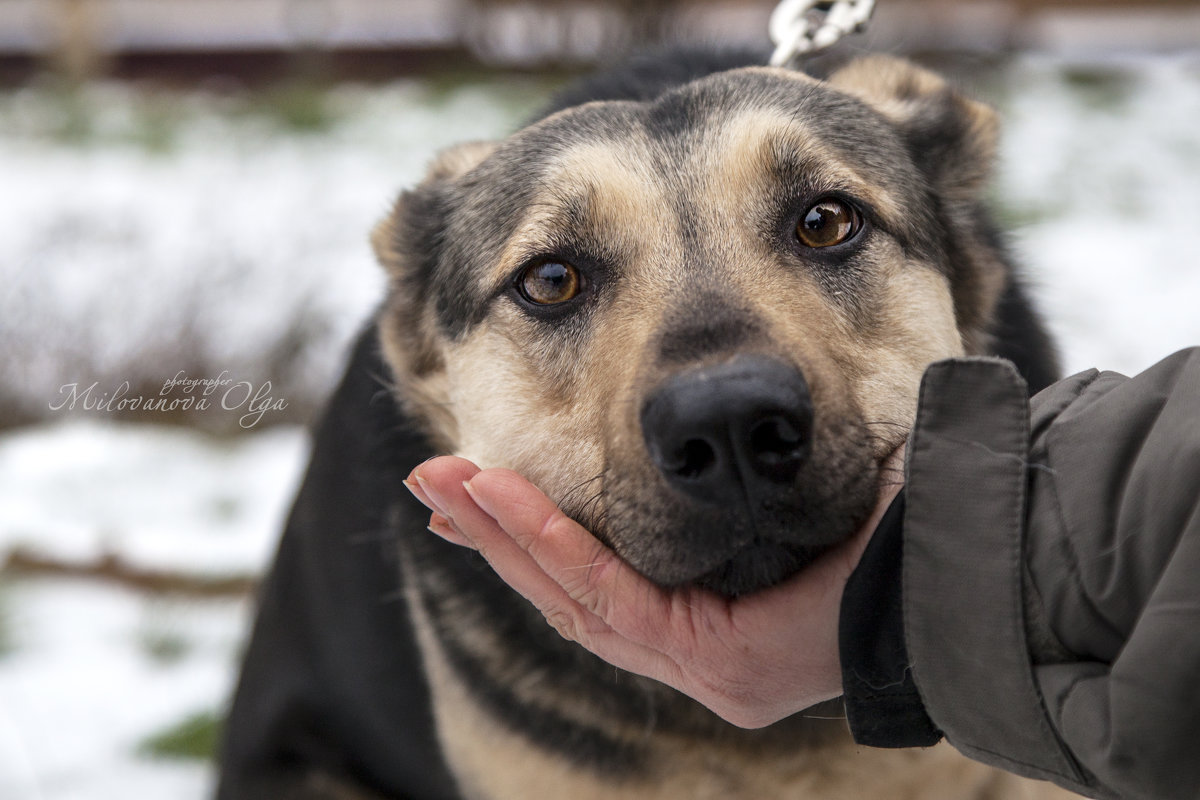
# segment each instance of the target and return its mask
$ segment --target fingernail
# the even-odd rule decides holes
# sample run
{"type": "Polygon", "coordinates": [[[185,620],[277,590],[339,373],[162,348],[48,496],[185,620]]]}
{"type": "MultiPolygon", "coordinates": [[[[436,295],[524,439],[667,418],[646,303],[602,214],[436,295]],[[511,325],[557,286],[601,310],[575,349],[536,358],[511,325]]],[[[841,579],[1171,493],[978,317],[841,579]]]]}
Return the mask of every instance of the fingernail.
{"type": "Polygon", "coordinates": [[[474,549],[474,544],[460,531],[451,524],[449,520],[438,514],[434,514],[431,518],[430,522],[428,526],[428,530],[449,542],[457,545],[474,549]]]}
{"type": "Polygon", "coordinates": [[[446,510],[447,505],[443,497],[433,489],[431,485],[423,478],[417,474],[416,479],[419,486],[422,491],[433,505],[436,511],[449,520],[453,518],[446,510]]]}
{"type": "Polygon", "coordinates": [[[437,510],[432,507],[432,502],[424,488],[419,485],[419,478],[414,470],[410,477],[402,480],[403,485],[412,493],[414,497],[424,505],[430,508],[430,510],[437,510]]]}
{"type": "Polygon", "coordinates": [[[471,485],[470,481],[464,481],[462,484],[465,490],[475,504],[482,510],[490,516],[495,517],[488,505],[484,504],[471,485]]]}

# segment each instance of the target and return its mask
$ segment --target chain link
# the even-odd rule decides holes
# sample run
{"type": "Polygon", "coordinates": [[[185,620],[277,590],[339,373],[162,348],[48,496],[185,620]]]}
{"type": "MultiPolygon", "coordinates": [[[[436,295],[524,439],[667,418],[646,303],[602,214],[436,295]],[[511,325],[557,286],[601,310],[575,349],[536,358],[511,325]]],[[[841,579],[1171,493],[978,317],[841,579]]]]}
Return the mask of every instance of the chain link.
{"type": "Polygon", "coordinates": [[[771,66],[789,66],[800,57],[814,54],[833,45],[846,35],[860,31],[865,27],[874,10],[875,0],[782,0],[771,15],[768,28],[769,35],[776,48],[770,60],[771,66]]]}

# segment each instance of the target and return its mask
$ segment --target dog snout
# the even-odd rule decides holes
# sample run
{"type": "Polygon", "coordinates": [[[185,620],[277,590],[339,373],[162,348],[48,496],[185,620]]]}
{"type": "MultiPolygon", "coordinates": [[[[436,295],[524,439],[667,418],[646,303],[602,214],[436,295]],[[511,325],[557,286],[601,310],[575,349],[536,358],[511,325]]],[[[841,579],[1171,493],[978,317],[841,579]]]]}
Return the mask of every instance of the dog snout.
{"type": "Polygon", "coordinates": [[[696,367],[675,374],[652,392],[642,407],[641,424],[649,456],[669,484],[694,500],[709,503],[769,502],[770,498],[791,489],[810,452],[813,426],[812,401],[803,374],[794,366],[766,356],[742,355],[716,365],[696,367]]]}

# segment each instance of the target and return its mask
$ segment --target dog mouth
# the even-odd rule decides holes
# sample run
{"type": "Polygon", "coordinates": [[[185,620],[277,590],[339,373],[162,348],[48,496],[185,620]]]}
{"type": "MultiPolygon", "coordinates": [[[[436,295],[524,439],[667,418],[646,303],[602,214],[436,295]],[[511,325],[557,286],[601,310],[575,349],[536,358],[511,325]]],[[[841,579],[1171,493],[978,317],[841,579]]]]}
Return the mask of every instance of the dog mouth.
{"type": "Polygon", "coordinates": [[[728,597],[736,597],[764,589],[782,582],[796,574],[808,566],[827,550],[829,546],[807,546],[763,540],[755,540],[737,551],[734,555],[692,581],[697,586],[728,597]]]}

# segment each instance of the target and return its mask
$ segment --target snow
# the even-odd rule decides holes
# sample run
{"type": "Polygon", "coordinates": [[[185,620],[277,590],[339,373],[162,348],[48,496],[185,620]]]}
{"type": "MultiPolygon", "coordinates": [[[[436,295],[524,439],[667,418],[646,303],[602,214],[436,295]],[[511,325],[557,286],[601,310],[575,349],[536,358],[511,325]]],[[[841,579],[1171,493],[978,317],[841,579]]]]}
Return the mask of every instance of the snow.
{"type": "Polygon", "coordinates": [[[162,570],[184,566],[191,572],[213,575],[257,573],[272,553],[278,526],[289,504],[308,450],[305,433],[297,428],[278,427],[235,440],[220,439],[191,430],[149,425],[122,425],[88,420],[21,429],[0,439],[0,552],[19,546],[72,563],[94,561],[105,553],[118,553],[133,567],[162,570]]]}
{"type": "Polygon", "coordinates": [[[509,129],[515,101],[484,86],[462,88],[445,97],[412,81],[376,91],[346,86],[315,99],[302,94],[293,103],[311,103],[332,121],[323,134],[290,129],[261,111],[239,109],[221,95],[142,96],[126,86],[100,85],[70,96],[26,89],[0,99],[0,175],[5,176],[0,205],[0,294],[0,373],[19,377],[2,387],[22,406],[42,412],[66,382],[157,386],[181,368],[192,374],[228,372],[238,380],[273,380],[295,403],[321,394],[335,373],[345,343],[382,294],[383,276],[368,247],[367,232],[388,210],[399,190],[416,182],[436,149],[464,138],[488,138],[509,129]]]}
{"type": "MultiPolygon", "coordinates": [[[[139,754],[141,742],[192,714],[219,710],[236,676],[236,653],[249,621],[250,603],[244,598],[194,600],[150,595],[95,581],[24,578],[0,590],[0,624],[9,654],[0,658],[0,798],[123,798],[128,797],[202,798],[208,795],[209,771],[203,764],[166,762],[139,754]]],[[[85,421],[18,430],[0,439],[0,554],[16,546],[69,563],[88,563],[105,553],[117,553],[130,567],[183,571],[190,575],[257,574],[268,563],[307,454],[308,439],[300,428],[280,427],[229,440],[184,429],[85,421]]]]}
{"type": "MultiPolygon", "coordinates": [[[[454,141],[502,135],[535,99],[527,81],[443,88],[409,81],[378,89],[339,87],[323,96],[330,126],[316,133],[296,129],[215,93],[145,97],[129,87],[101,84],[72,97],[32,88],[0,96],[0,373],[0,398],[43,421],[0,435],[0,560],[15,547],[71,564],[87,564],[110,552],[134,569],[173,570],[205,578],[260,573],[268,564],[307,456],[307,435],[296,425],[237,427],[242,414],[214,403],[201,430],[173,427],[152,413],[155,424],[116,423],[97,411],[60,409],[68,383],[110,397],[125,383],[152,396],[181,370],[189,378],[275,383],[286,400],[311,412],[336,376],[345,346],[382,293],[382,276],[367,246],[367,234],[403,186],[414,184],[437,149],[454,141]],[[287,351],[299,334],[298,358],[264,362],[264,353],[287,351]],[[80,134],[75,114],[87,119],[80,134]]],[[[210,765],[146,755],[142,743],[193,714],[220,712],[228,701],[251,611],[247,599],[186,599],[147,595],[107,582],[23,576],[0,583],[0,799],[204,798],[212,791],[210,765]]]]}
{"type": "MultiPolygon", "coordinates": [[[[0,434],[0,557],[17,546],[79,564],[111,551],[134,566],[212,576],[260,572],[268,562],[307,453],[306,435],[295,425],[236,428],[237,413],[214,408],[211,429],[113,422],[96,413],[48,410],[71,380],[110,392],[122,381],[156,388],[181,369],[196,378],[227,371],[236,380],[273,380],[295,405],[311,408],[334,379],[344,347],[383,289],[365,237],[401,187],[414,183],[437,148],[455,141],[501,135],[536,103],[536,84],[492,81],[447,88],[407,81],[381,88],[338,87],[326,96],[332,122],[319,132],[294,131],[215,92],[148,99],[123,86],[95,86],[68,101],[33,88],[0,96],[0,400],[34,412],[40,423],[0,434]],[[81,141],[69,135],[73,113],[90,120],[81,141]],[[264,354],[284,352],[298,335],[297,356],[263,363],[264,354]],[[145,135],[162,117],[165,142],[145,135]]],[[[1030,56],[1015,61],[989,89],[1006,122],[995,197],[1071,372],[1094,364],[1134,373],[1180,347],[1200,343],[1200,238],[1192,234],[1200,212],[1200,56],[1072,64],[1030,56]]],[[[212,776],[204,763],[156,759],[141,753],[141,742],[193,713],[219,711],[228,700],[251,610],[246,599],[185,599],[149,595],[101,581],[25,576],[0,584],[0,798],[48,800],[207,796],[212,776]]]]}
{"type": "Polygon", "coordinates": [[[1035,211],[1041,219],[1015,231],[1017,251],[1036,287],[1046,316],[1061,343],[1067,373],[1095,366],[1134,375],[1179,348],[1200,343],[1200,317],[1195,308],[1200,294],[1200,238],[1192,234],[1200,213],[1200,139],[1195,126],[1200,117],[1200,58],[1194,56],[1075,66],[1099,76],[1098,85],[1073,88],[1055,62],[1031,59],[1018,63],[1010,72],[998,195],[1007,207],[1035,211]]]}
{"type": "Polygon", "coordinates": [[[176,724],[182,715],[210,709],[228,693],[234,673],[230,656],[248,619],[246,602],[221,601],[192,606],[172,601],[148,599],[129,591],[77,581],[39,580],[8,588],[8,614],[17,652],[0,662],[0,744],[0,796],[7,798],[54,798],[86,800],[127,797],[204,798],[211,778],[203,764],[161,762],[135,755],[146,735],[176,724]],[[147,651],[146,638],[165,626],[173,626],[186,636],[188,652],[176,662],[158,662],[147,651]]]}

